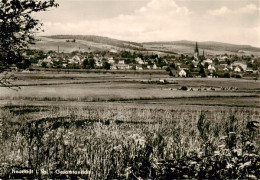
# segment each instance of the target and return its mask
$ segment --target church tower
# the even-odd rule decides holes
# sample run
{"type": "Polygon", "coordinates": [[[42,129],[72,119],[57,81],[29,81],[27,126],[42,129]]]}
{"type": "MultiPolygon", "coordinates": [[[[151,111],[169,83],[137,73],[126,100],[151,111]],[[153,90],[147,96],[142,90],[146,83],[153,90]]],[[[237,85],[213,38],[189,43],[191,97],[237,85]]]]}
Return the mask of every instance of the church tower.
{"type": "Polygon", "coordinates": [[[199,51],[197,41],[196,43],[194,55],[194,57],[197,61],[199,58],[199,51]]]}

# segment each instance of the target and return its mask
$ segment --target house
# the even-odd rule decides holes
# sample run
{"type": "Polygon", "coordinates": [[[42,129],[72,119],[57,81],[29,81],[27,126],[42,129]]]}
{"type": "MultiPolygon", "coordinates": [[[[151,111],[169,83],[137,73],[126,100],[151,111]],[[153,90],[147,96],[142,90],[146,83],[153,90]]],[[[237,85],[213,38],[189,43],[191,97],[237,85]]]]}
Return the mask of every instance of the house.
{"type": "Polygon", "coordinates": [[[109,68],[112,70],[129,70],[130,68],[131,67],[127,64],[116,64],[112,66],[109,68]]]}
{"type": "Polygon", "coordinates": [[[139,64],[144,64],[144,62],[140,57],[136,57],[138,58],[135,58],[135,61],[139,64]]]}
{"type": "Polygon", "coordinates": [[[179,76],[182,77],[186,77],[187,75],[186,71],[183,69],[181,69],[179,73],[179,76]]]}
{"type": "Polygon", "coordinates": [[[153,66],[153,69],[158,69],[157,65],[155,63],[153,66]]]}
{"type": "Polygon", "coordinates": [[[118,64],[125,64],[124,60],[119,60],[118,64]]]}
{"type": "Polygon", "coordinates": [[[143,69],[142,65],[136,65],[136,70],[143,70],[143,69]]]}
{"type": "Polygon", "coordinates": [[[108,63],[110,64],[114,64],[115,63],[115,59],[114,61],[113,57],[109,57],[111,58],[108,58],[108,63]]]}
{"type": "Polygon", "coordinates": [[[43,62],[48,63],[52,63],[52,58],[49,56],[43,60],[43,62]]]}
{"type": "Polygon", "coordinates": [[[101,60],[97,60],[96,62],[95,60],[95,65],[98,67],[102,67],[103,66],[103,62],[101,60]]]}
{"type": "Polygon", "coordinates": [[[208,58],[209,59],[207,59],[202,62],[203,65],[206,63],[210,64],[208,65],[213,64],[213,60],[212,60],[208,58]]]}
{"type": "Polygon", "coordinates": [[[216,71],[216,68],[212,65],[211,64],[208,66],[208,70],[212,71],[216,71]]]}
{"type": "Polygon", "coordinates": [[[197,68],[199,63],[200,62],[194,61],[193,64],[195,68],[197,68]]]}
{"type": "Polygon", "coordinates": [[[113,53],[117,53],[119,52],[115,49],[110,49],[110,52],[113,53]]]}
{"type": "Polygon", "coordinates": [[[228,71],[230,70],[226,67],[222,70],[227,71],[228,71]]]}
{"type": "Polygon", "coordinates": [[[218,59],[221,61],[224,61],[229,58],[226,56],[222,56],[218,59]]]}
{"type": "Polygon", "coordinates": [[[237,66],[236,68],[235,66],[234,72],[241,72],[242,71],[240,67],[241,66],[237,66]]]}
{"type": "Polygon", "coordinates": [[[169,66],[164,66],[161,68],[166,70],[168,67],[169,66]]]}
{"type": "Polygon", "coordinates": [[[72,63],[80,64],[81,62],[81,58],[77,55],[74,56],[70,59],[68,60],[72,63]]]}
{"type": "Polygon", "coordinates": [[[117,70],[117,66],[115,65],[113,65],[109,67],[111,68],[109,69],[113,70],[117,70]]]}
{"type": "Polygon", "coordinates": [[[247,68],[246,71],[248,73],[253,73],[254,72],[252,68],[247,68]]]}
{"type": "Polygon", "coordinates": [[[11,71],[18,71],[18,68],[15,66],[13,65],[10,67],[11,71]]]}
{"type": "Polygon", "coordinates": [[[176,68],[180,69],[180,66],[183,64],[181,63],[175,63],[176,68]]]}
{"type": "Polygon", "coordinates": [[[76,55],[71,58],[67,60],[69,60],[69,64],[80,64],[81,62],[81,60],[79,56],[77,55],[76,55]]]}
{"type": "Polygon", "coordinates": [[[44,60],[39,60],[37,66],[42,66],[42,62],[45,62],[47,66],[51,66],[53,63],[52,59],[49,55],[48,57],[43,59],[44,60]]]}
{"type": "Polygon", "coordinates": [[[232,66],[233,68],[239,66],[241,67],[241,70],[246,71],[247,67],[247,66],[246,62],[241,61],[237,61],[233,63],[232,62],[232,66]]]}

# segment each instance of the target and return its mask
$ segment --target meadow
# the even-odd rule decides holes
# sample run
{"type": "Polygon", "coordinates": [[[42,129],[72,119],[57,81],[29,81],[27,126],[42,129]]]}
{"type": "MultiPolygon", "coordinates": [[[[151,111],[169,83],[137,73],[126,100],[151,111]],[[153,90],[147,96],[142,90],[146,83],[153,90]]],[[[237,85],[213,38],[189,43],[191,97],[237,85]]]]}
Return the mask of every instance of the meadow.
{"type": "Polygon", "coordinates": [[[0,121],[1,142],[0,151],[0,177],[5,179],[10,178],[35,178],[44,179],[48,178],[93,179],[188,179],[192,178],[201,179],[260,179],[260,148],[259,127],[255,126],[260,120],[259,94],[260,86],[258,81],[254,81],[231,79],[172,79],[162,75],[154,75],[94,74],[57,74],[52,73],[36,74],[29,74],[21,73],[18,82],[22,90],[16,91],[0,87],[0,121]],[[141,82],[148,80],[156,80],[167,79],[170,84],[154,83],[149,84],[141,82]],[[33,173],[14,173],[14,170],[32,170],[33,173]],[[195,90],[183,91],[179,90],[183,85],[195,90]],[[221,90],[224,86],[228,90],[221,90]]]}

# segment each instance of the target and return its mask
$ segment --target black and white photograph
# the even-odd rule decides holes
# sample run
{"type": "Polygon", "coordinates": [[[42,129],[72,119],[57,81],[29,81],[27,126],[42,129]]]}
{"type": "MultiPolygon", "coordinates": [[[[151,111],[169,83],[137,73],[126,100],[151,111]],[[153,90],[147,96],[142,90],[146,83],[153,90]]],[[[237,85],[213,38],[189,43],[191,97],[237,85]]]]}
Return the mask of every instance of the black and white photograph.
{"type": "Polygon", "coordinates": [[[0,0],[0,180],[44,179],[125,180],[222,179],[243,179],[255,180],[260,179],[260,0],[0,0]]]}

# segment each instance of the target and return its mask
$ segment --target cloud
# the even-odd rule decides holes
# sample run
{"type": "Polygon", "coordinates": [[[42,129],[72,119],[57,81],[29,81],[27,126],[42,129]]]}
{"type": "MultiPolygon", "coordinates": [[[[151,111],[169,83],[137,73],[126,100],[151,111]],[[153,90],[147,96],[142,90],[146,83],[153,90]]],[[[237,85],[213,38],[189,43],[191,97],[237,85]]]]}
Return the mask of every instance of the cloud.
{"type": "Polygon", "coordinates": [[[234,12],[239,13],[249,13],[249,14],[257,12],[260,13],[260,8],[259,8],[254,4],[248,4],[247,6],[240,8],[236,11],[234,12]]]}
{"type": "Polygon", "coordinates": [[[207,12],[211,15],[216,16],[224,15],[231,12],[232,11],[228,8],[224,6],[219,9],[211,10],[210,10],[207,12]]]}
{"type": "Polygon", "coordinates": [[[243,7],[236,9],[233,10],[228,8],[229,7],[223,6],[221,8],[212,10],[208,10],[207,13],[214,16],[218,16],[231,14],[235,15],[242,14],[249,14],[260,13],[260,8],[258,7],[254,4],[249,4],[244,7],[243,7]]]}
{"type": "Polygon", "coordinates": [[[101,20],[97,21],[86,20],[81,22],[75,23],[63,23],[65,24],[46,22],[45,25],[45,29],[53,34],[55,33],[72,34],[91,34],[111,36],[115,38],[119,38],[128,40],[147,41],[151,40],[151,36],[156,40],[165,40],[169,39],[169,33],[171,38],[172,39],[177,38],[184,28],[189,29],[188,17],[191,13],[188,8],[177,5],[174,0],[152,0],[143,7],[135,11],[133,15],[121,14],[114,18],[106,19],[101,20]],[[172,32],[178,32],[176,33],[170,33],[172,32]]]}
{"type": "Polygon", "coordinates": [[[105,18],[97,20],[86,19],[81,21],[75,22],[74,21],[63,23],[45,22],[46,35],[55,34],[75,34],[84,35],[88,34],[105,36],[125,40],[142,42],[149,41],[168,41],[177,40],[212,41],[221,41],[230,43],[247,44],[251,44],[256,46],[260,46],[260,37],[259,33],[260,29],[259,14],[259,8],[254,4],[249,4],[243,7],[233,9],[230,7],[223,6],[218,9],[215,9],[204,11],[204,15],[199,14],[184,6],[185,5],[180,5],[173,0],[150,0],[142,7],[141,7],[130,14],[120,14],[112,18],[105,18]]]}

